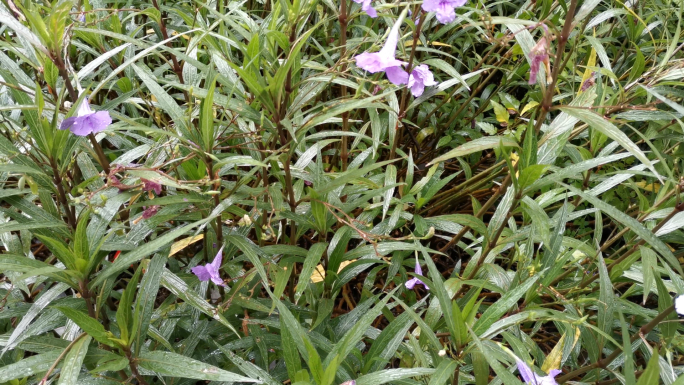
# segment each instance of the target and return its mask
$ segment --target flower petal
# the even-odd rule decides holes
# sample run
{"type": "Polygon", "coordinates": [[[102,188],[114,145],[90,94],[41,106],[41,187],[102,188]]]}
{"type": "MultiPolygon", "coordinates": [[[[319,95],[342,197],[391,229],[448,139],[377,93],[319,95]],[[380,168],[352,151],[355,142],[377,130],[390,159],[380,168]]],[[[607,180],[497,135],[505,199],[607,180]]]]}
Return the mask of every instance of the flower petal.
{"type": "Polygon", "coordinates": [[[77,116],[82,117],[80,116],[85,116],[90,114],[93,112],[89,104],[88,99],[89,98],[85,97],[80,104],[77,110],[77,116]]]}
{"type": "Polygon", "coordinates": [[[212,278],[206,267],[202,265],[197,265],[199,266],[196,266],[191,269],[192,273],[196,275],[199,279],[201,281],[206,281],[212,278]]]}
{"type": "Polygon", "coordinates": [[[422,95],[424,91],[425,87],[424,83],[421,81],[417,81],[412,84],[412,85],[410,89],[411,93],[414,97],[418,97],[422,95]]]}
{"type": "Polygon", "coordinates": [[[421,281],[416,278],[413,278],[409,280],[405,283],[406,288],[411,289],[413,289],[416,284],[420,282],[421,281]]]}
{"type": "Polygon", "coordinates": [[[399,66],[391,67],[385,70],[387,76],[390,81],[391,82],[396,85],[402,85],[407,83],[409,78],[409,74],[405,70],[399,66]]]}
{"type": "Polygon", "coordinates": [[[70,129],[76,122],[78,118],[79,117],[69,117],[71,118],[67,118],[63,121],[62,122],[59,129],[61,130],[70,129]]]}
{"type": "Polygon", "coordinates": [[[104,130],[112,123],[112,119],[108,111],[99,111],[85,117],[90,125],[92,133],[96,133],[100,132],[104,130]]]}
{"type": "Polygon", "coordinates": [[[424,0],[423,4],[422,5],[422,9],[426,12],[436,12],[439,8],[441,1],[442,0],[424,0]]]}
{"type": "Polygon", "coordinates": [[[211,264],[212,268],[213,268],[217,271],[218,271],[222,263],[222,252],[224,247],[222,246],[216,255],[212,263],[211,264]]]}
{"type": "Polygon", "coordinates": [[[526,363],[519,359],[516,359],[516,364],[521,376],[525,382],[529,384],[534,382],[531,381],[536,381],[536,375],[526,363]]]}
{"type": "Polygon", "coordinates": [[[436,17],[440,23],[445,24],[450,23],[454,21],[456,17],[455,10],[450,4],[446,4],[442,3],[436,13],[436,17]]]}

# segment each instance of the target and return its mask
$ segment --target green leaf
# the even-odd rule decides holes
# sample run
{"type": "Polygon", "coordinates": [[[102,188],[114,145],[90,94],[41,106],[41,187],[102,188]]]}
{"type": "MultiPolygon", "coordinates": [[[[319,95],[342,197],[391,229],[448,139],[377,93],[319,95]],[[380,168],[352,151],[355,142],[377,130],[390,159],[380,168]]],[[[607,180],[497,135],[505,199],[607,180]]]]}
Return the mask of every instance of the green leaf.
{"type": "Polygon", "coordinates": [[[134,331],[131,330],[133,320],[132,317],[131,310],[141,273],[142,269],[142,265],[139,265],[130,281],[126,285],[119,302],[116,314],[117,325],[118,325],[120,332],[120,338],[128,343],[134,331]]]}
{"type": "MultiPolygon", "coordinates": [[[[606,266],[601,253],[598,253],[599,285],[600,288],[599,297],[597,323],[599,329],[607,333],[611,330],[614,317],[613,316],[615,305],[613,286],[606,266]]],[[[599,349],[600,350],[604,347],[604,340],[602,336],[597,338],[599,349]]]]}
{"type": "Polygon", "coordinates": [[[85,210],[80,216],[76,229],[74,240],[74,253],[77,258],[88,261],[90,256],[88,240],[86,232],[87,231],[90,214],[90,210],[85,210]]]}
{"type": "Polygon", "coordinates": [[[607,120],[593,112],[588,110],[577,108],[569,108],[560,107],[560,110],[586,123],[591,127],[617,142],[626,150],[631,153],[652,171],[655,175],[659,175],[655,169],[652,163],[645,154],[641,151],[637,145],[630,140],[628,136],[607,120]]]}
{"type": "Polygon", "coordinates": [[[217,76],[214,75],[208,78],[209,86],[207,96],[201,101],[200,108],[200,126],[204,147],[204,151],[210,153],[213,148],[215,135],[214,130],[214,121],[213,98],[216,87],[216,80],[217,76]]]}
{"type": "Polygon", "coordinates": [[[434,159],[427,164],[430,165],[445,161],[456,157],[460,157],[474,153],[490,149],[499,148],[500,145],[504,147],[519,147],[517,143],[508,137],[500,136],[495,136],[491,137],[482,137],[466,143],[450,151],[445,154],[434,159]]]}
{"type": "Polygon", "coordinates": [[[249,361],[245,361],[237,355],[218,343],[214,342],[221,352],[242,372],[249,377],[257,380],[261,383],[264,383],[270,385],[281,385],[281,383],[273,378],[268,372],[249,361]]]}
{"type": "Polygon", "coordinates": [[[457,362],[450,359],[445,359],[440,362],[435,371],[431,376],[430,380],[428,385],[443,385],[448,382],[449,378],[454,375],[458,375],[458,373],[454,371],[457,367],[457,362]]]}
{"type": "Polygon", "coordinates": [[[296,374],[301,368],[301,361],[292,333],[297,332],[296,330],[291,331],[285,324],[284,317],[280,317],[280,327],[281,347],[287,371],[289,378],[295,378],[296,374]]]}
{"type": "Polygon", "coordinates": [[[511,307],[515,305],[520,298],[536,283],[540,276],[539,273],[533,277],[529,278],[518,286],[502,295],[500,299],[492,304],[481,316],[474,325],[473,330],[477,335],[484,333],[492,324],[500,319],[511,307]]]}
{"type": "Polygon", "coordinates": [[[390,322],[389,325],[385,326],[380,334],[373,343],[364,358],[366,366],[372,365],[369,371],[372,372],[383,368],[395,354],[397,350],[403,341],[404,337],[412,325],[411,314],[407,312],[403,313],[390,322]]]}
{"type": "Polygon", "coordinates": [[[325,205],[323,201],[321,201],[321,196],[313,189],[309,188],[309,194],[311,198],[311,212],[314,219],[317,231],[321,234],[325,236],[327,232],[327,210],[325,205]]]}
{"type": "Polygon", "coordinates": [[[73,270],[79,270],[76,263],[76,258],[73,252],[62,242],[58,240],[48,237],[36,234],[36,238],[37,238],[48,248],[58,260],[64,264],[68,269],[73,270]]]}
{"type": "Polygon", "coordinates": [[[550,166],[546,165],[541,165],[533,164],[521,170],[518,182],[521,190],[523,190],[537,181],[546,170],[550,166]]]}
{"type": "Polygon", "coordinates": [[[160,351],[149,351],[142,352],[137,361],[142,368],[150,370],[165,376],[187,378],[211,381],[261,383],[260,381],[239,375],[176,353],[160,351]]]}
{"type": "Polygon", "coordinates": [[[177,228],[166,233],[143,245],[128,253],[120,255],[114,263],[99,274],[95,280],[91,284],[91,288],[97,287],[101,284],[108,278],[113,275],[117,274],[126,269],[132,264],[138,262],[143,258],[170,244],[177,238],[194,228],[202,225],[212,220],[216,216],[212,215],[205,219],[177,228]]]}
{"type": "MultiPolygon", "coordinates": [[[[625,380],[625,385],[635,385],[636,381],[634,366],[634,359],[633,354],[625,354],[625,360],[623,373],[625,380]]],[[[622,335],[623,344],[622,346],[623,352],[631,352],[631,345],[629,327],[625,321],[624,316],[622,312],[618,306],[618,310],[620,319],[622,335]]]]}
{"type": "MultiPolygon", "coordinates": [[[[658,273],[655,277],[656,284],[658,292],[658,311],[662,313],[673,305],[673,300],[664,284],[663,280],[658,273]]],[[[671,342],[677,331],[677,325],[675,312],[670,312],[663,322],[659,326],[663,340],[669,344],[671,342]]]]}
{"type": "Polygon", "coordinates": [[[145,340],[150,322],[161,279],[166,262],[168,258],[166,253],[158,253],[152,258],[142,279],[135,306],[135,312],[133,318],[133,325],[131,333],[131,343],[135,340],[136,354],[138,354],[145,340]]]}
{"type": "Polygon", "coordinates": [[[643,226],[640,222],[625,213],[606,203],[597,197],[586,193],[569,185],[564,185],[567,189],[576,194],[590,203],[595,207],[610,216],[623,225],[628,227],[648,244],[665,258],[665,259],[680,275],[684,275],[684,273],[678,261],[672,253],[668,246],[654,234],[643,226]]]}
{"type": "Polygon", "coordinates": [[[86,333],[97,341],[109,346],[116,347],[117,345],[110,339],[111,333],[107,332],[102,324],[100,324],[97,320],[82,312],[69,307],[59,306],[54,307],[62,312],[67,317],[80,327],[86,333]]]}
{"type": "Polygon", "coordinates": [[[62,352],[63,348],[59,350],[54,350],[26,358],[14,363],[0,367],[0,383],[7,383],[13,380],[30,376],[36,373],[46,372],[58,358],[62,352]]]}
{"type": "Polygon", "coordinates": [[[83,362],[88,350],[91,339],[90,335],[80,339],[72,345],[64,360],[60,374],[58,385],[69,385],[77,383],[78,378],[80,374],[83,362]]]}
{"type": "Polygon", "coordinates": [[[26,338],[25,333],[31,323],[43,310],[47,306],[70,287],[64,283],[60,283],[50,288],[46,293],[45,291],[38,299],[34,301],[29,310],[24,315],[19,323],[15,326],[6,342],[6,344],[0,355],[15,347],[17,343],[26,338]]]}
{"type": "Polygon", "coordinates": [[[653,349],[651,357],[645,369],[642,374],[639,378],[637,385],[647,385],[658,384],[660,375],[659,357],[657,349],[653,349]]]}
{"type": "Polygon", "coordinates": [[[395,162],[395,160],[388,160],[390,161],[385,161],[371,164],[371,165],[358,169],[349,170],[338,175],[338,177],[323,186],[317,188],[316,191],[319,194],[325,194],[337,188],[353,181],[354,180],[359,178],[371,171],[389,164],[395,162]]]}
{"type": "Polygon", "coordinates": [[[312,245],[308,252],[300,274],[300,279],[296,288],[295,295],[295,303],[297,303],[308,286],[312,275],[316,266],[318,265],[328,245],[328,242],[319,242],[312,245]]]}
{"type": "Polygon", "coordinates": [[[650,293],[654,283],[654,270],[657,266],[657,255],[652,249],[643,246],[639,246],[641,257],[642,262],[643,282],[643,289],[642,304],[646,305],[645,304],[648,297],[650,293]]]}
{"type": "Polygon", "coordinates": [[[423,368],[402,368],[400,369],[386,369],[364,375],[359,377],[355,380],[357,385],[379,385],[391,382],[396,382],[408,378],[420,376],[430,376],[435,373],[435,369],[423,368]]]}
{"type": "Polygon", "coordinates": [[[161,284],[167,289],[193,307],[212,318],[217,320],[237,335],[239,336],[237,331],[214,306],[210,304],[202,297],[193,290],[190,290],[185,282],[165,267],[161,279],[161,284]]]}
{"type": "Polygon", "coordinates": [[[379,316],[389,300],[399,287],[397,287],[376,304],[371,310],[364,314],[344,336],[339,341],[328,354],[324,362],[326,368],[330,363],[332,358],[339,355],[343,362],[355,347],[357,343],[361,340],[374,320],[379,316]]]}

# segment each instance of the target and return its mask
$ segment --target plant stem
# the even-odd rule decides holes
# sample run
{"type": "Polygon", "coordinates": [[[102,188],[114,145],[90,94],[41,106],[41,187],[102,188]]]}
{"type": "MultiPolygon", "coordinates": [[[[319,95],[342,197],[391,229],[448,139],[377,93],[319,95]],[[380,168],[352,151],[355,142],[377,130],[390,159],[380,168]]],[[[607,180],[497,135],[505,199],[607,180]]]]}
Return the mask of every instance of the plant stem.
{"type": "Polygon", "coordinates": [[[69,226],[73,229],[77,228],[76,227],[76,222],[75,213],[71,209],[69,205],[63,185],[62,180],[58,167],[54,158],[50,157],[50,163],[53,173],[53,182],[57,188],[58,194],[59,199],[64,208],[69,226]]]}
{"type": "Polygon", "coordinates": [[[136,359],[134,357],[133,358],[129,347],[123,350],[129,362],[129,366],[131,370],[132,375],[135,377],[138,382],[139,385],[147,385],[146,381],[144,379],[140,374],[138,371],[136,359]]]}
{"type": "MultiPolygon", "coordinates": [[[[397,146],[403,135],[403,131],[404,127],[401,121],[405,115],[406,111],[405,112],[408,96],[408,86],[402,90],[402,94],[399,112],[395,129],[395,134],[390,153],[390,159],[395,159],[397,146]]],[[[416,51],[417,45],[420,35],[421,30],[427,14],[421,10],[420,13],[420,19],[413,35],[413,42],[409,59],[406,69],[407,75],[410,78],[416,51]]],[[[418,5],[414,8],[414,24],[420,9],[418,5]]]]}
{"type": "MultiPolygon", "coordinates": [[[[342,61],[342,66],[340,72],[343,73],[346,71],[347,62],[343,60],[346,54],[347,34],[348,19],[347,0],[341,0],[340,5],[339,17],[338,18],[340,25],[340,35],[339,39],[340,53],[340,58],[342,61]]],[[[348,138],[346,135],[342,135],[340,147],[341,146],[340,156],[342,164],[341,169],[343,172],[347,170],[348,160],[348,138]]],[[[348,121],[349,115],[347,111],[342,114],[343,132],[348,132],[348,121]]],[[[346,85],[341,85],[341,95],[342,99],[346,98],[348,91],[346,85]]]]}
{"type": "Polygon", "coordinates": [[[566,14],[565,21],[560,36],[558,44],[551,77],[551,82],[548,86],[544,95],[541,106],[541,111],[535,126],[535,133],[539,132],[542,124],[552,106],[552,100],[555,88],[560,72],[564,66],[563,57],[565,46],[568,40],[572,27],[572,22],[574,18],[575,12],[577,6],[578,0],[572,0],[566,14]]]}

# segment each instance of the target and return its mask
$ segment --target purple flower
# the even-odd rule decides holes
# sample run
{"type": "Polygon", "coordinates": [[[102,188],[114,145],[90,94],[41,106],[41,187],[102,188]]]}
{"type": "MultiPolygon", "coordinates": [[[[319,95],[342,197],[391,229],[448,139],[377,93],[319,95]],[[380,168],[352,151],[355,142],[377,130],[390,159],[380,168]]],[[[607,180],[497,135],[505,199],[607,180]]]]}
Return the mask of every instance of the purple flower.
{"type": "Polygon", "coordinates": [[[144,210],[142,214],[143,219],[148,219],[155,215],[159,210],[161,206],[155,205],[152,206],[144,207],[144,210]]]}
{"type": "Polygon", "coordinates": [[[530,67],[530,73],[529,84],[531,85],[536,83],[538,73],[542,63],[546,64],[547,73],[547,77],[550,73],[550,69],[548,53],[547,51],[548,47],[548,42],[546,36],[542,36],[532,49],[531,49],[529,54],[531,62],[530,67]]]}
{"type": "Polygon", "coordinates": [[[61,130],[69,129],[74,134],[78,136],[86,136],[92,133],[97,133],[106,129],[112,122],[112,120],[108,111],[103,111],[93,112],[86,98],[85,97],[77,109],[77,116],[68,118],[63,121],[60,127],[61,130]]]}
{"type": "Polygon", "coordinates": [[[219,271],[222,261],[222,253],[223,247],[221,247],[214,259],[213,262],[207,264],[203,266],[199,265],[192,268],[191,271],[198,277],[200,281],[206,281],[210,280],[217,285],[222,286],[226,286],[220,276],[219,271]]]}
{"type": "Polygon", "coordinates": [[[468,1],[466,0],[424,0],[422,5],[422,9],[426,12],[436,12],[436,17],[441,24],[446,24],[450,23],[454,21],[456,17],[455,8],[462,6],[468,1]]]}
{"type": "Polygon", "coordinates": [[[533,370],[524,362],[516,357],[516,363],[521,376],[525,383],[529,385],[558,385],[555,379],[556,376],[562,372],[561,370],[554,369],[550,371],[548,376],[540,376],[533,372],[533,370]]]}
{"type": "Polygon", "coordinates": [[[155,195],[160,195],[162,190],[161,184],[157,182],[141,178],[141,181],[143,185],[143,191],[153,191],[157,194],[155,195]]]}
{"type": "Polygon", "coordinates": [[[405,65],[406,63],[395,58],[396,48],[399,38],[399,29],[403,18],[400,17],[390,31],[385,44],[380,51],[373,53],[365,52],[355,57],[356,62],[359,67],[371,73],[385,71],[387,68],[405,65]]]}
{"type": "MultiPolygon", "coordinates": [[[[430,289],[425,285],[426,284],[416,277],[414,277],[406,282],[405,285],[408,289],[413,289],[416,284],[418,284],[422,285],[428,290],[430,289]]],[[[419,275],[423,275],[421,267],[418,261],[418,259],[416,259],[415,270],[415,274],[419,275]]]]}
{"type": "Polygon", "coordinates": [[[410,89],[413,96],[417,97],[422,95],[426,86],[436,85],[433,74],[429,69],[427,65],[419,65],[413,69],[410,76],[409,76],[407,72],[400,67],[392,67],[387,69],[386,72],[388,79],[393,83],[397,85],[407,84],[410,89]]]}
{"type": "Polygon", "coordinates": [[[377,17],[377,13],[375,9],[371,6],[371,1],[373,0],[352,0],[356,3],[362,4],[362,10],[367,13],[369,17],[373,18],[377,17]]]}

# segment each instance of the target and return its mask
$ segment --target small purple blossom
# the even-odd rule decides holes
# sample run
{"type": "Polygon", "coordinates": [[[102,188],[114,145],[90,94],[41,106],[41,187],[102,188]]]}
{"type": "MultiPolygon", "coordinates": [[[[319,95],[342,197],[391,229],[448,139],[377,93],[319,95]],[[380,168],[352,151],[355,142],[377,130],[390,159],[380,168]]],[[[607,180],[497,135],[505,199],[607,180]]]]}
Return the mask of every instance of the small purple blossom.
{"type": "Polygon", "coordinates": [[[155,205],[152,206],[144,207],[144,210],[142,214],[143,219],[148,219],[155,215],[159,210],[161,206],[155,205]]]}
{"type": "Polygon", "coordinates": [[[436,12],[436,17],[439,22],[443,24],[447,24],[453,22],[456,18],[455,8],[462,6],[468,1],[466,0],[425,0],[422,5],[422,9],[426,12],[436,12]]]}
{"type": "MultiPolygon", "coordinates": [[[[426,284],[416,277],[414,277],[406,282],[405,284],[406,288],[411,289],[413,289],[417,283],[418,284],[422,285],[428,290],[430,289],[425,285],[426,284]]],[[[415,270],[415,274],[419,275],[423,275],[421,267],[418,261],[418,259],[416,259],[415,270]]]]}
{"type": "Polygon", "coordinates": [[[210,280],[217,285],[222,286],[226,286],[220,276],[219,271],[222,261],[222,255],[223,245],[215,257],[213,262],[207,264],[203,266],[199,265],[192,268],[191,271],[198,277],[200,281],[206,281],[210,280]]]}
{"type": "Polygon", "coordinates": [[[375,9],[371,6],[371,1],[373,0],[352,0],[356,3],[362,4],[362,10],[367,13],[368,16],[372,18],[376,18],[377,17],[377,13],[375,9]]]}
{"type": "Polygon", "coordinates": [[[156,195],[160,195],[162,190],[161,184],[157,182],[141,178],[141,181],[143,185],[143,191],[154,191],[156,195]]]}
{"type": "Polygon", "coordinates": [[[78,17],[78,19],[80,22],[85,23],[86,21],[86,16],[84,12],[81,12],[78,17]]]}
{"type": "Polygon", "coordinates": [[[397,85],[407,84],[410,89],[413,96],[418,97],[422,95],[426,86],[436,85],[433,74],[429,69],[427,65],[419,65],[413,69],[410,76],[409,76],[407,72],[400,67],[392,67],[387,69],[386,72],[388,79],[393,83],[397,85]]]}
{"type": "Polygon", "coordinates": [[[74,134],[78,136],[86,136],[92,133],[97,133],[106,129],[112,122],[112,120],[108,111],[101,111],[93,112],[86,98],[85,97],[77,109],[77,116],[68,118],[63,121],[60,127],[61,130],[69,129],[74,134]]]}
{"type": "Polygon", "coordinates": [[[520,359],[516,358],[516,362],[518,370],[523,380],[526,384],[531,385],[558,385],[555,379],[556,376],[562,372],[561,370],[554,369],[549,372],[549,375],[545,376],[540,376],[535,373],[527,364],[520,359]]]}
{"type": "Polygon", "coordinates": [[[549,66],[548,45],[548,41],[546,36],[542,36],[532,49],[531,49],[529,54],[531,62],[530,67],[530,74],[529,83],[530,85],[535,84],[537,80],[537,75],[543,62],[546,66],[548,76],[549,72],[549,66]]]}
{"type": "Polygon", "coordinates": [[[374,73],[384,71],[388,68],[405,65],[406,63],[395,58],[396,48],[399,38],[399,29],[403,18],[400,17],[390,31],[385,44],[380,51],[373,53],[365,52],[355,57],[356,63],[359,67],[371,73],[374,73]]]}

